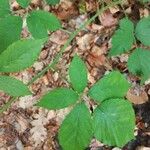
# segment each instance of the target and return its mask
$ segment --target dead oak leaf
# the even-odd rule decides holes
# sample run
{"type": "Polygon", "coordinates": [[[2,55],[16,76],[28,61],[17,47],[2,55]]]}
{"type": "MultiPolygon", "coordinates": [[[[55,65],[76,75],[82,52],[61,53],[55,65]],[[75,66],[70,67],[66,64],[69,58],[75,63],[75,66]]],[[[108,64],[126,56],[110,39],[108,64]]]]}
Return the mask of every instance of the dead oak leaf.
{"type": "Polygon", "coordinates": [[[39,113],[40,114],[34,114],[34,118],[35,118],[31,123],[32,127],[33,126],[31,130],[30,129],[31,137],[31,141],[34,141],[36,147],[37,146],[40,144],[42,143],[40,142],[44,142],[47,137],[47,129],[43,126],[46,125],[48,123],[48,119],[46,115],[46,113],[41,110],[39,113]]]}

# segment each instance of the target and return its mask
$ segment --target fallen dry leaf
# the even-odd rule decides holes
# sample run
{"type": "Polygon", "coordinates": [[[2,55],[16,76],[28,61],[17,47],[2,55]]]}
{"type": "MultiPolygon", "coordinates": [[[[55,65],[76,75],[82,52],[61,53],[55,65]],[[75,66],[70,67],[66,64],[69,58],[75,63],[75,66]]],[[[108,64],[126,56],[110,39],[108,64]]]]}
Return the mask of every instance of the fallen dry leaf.
{"type": "Polygon", "coordinates": [[[134,89],[130,89],[127,93],[127,96],[126,96],[128,100],[135,104],[142,104],[148,101],[148,97],[146,92],[144,91],[140,91],[137,93],[134,89]]]}
{"type": "Polygon", "coordinates": [[[55,43],[59,45],[64,45],[69,37],[70,36],[66,33],[62,31],[59,30],[55,32],[50,36],[50,41],[55,43]]]}
{"type": "Polygon", "coordinates": [[[90,49],[90,44],[92,43],[93,39],[93,35],[91,34],[85,34],[85,35],[77,39],[77,44],[79,48],[79,49],[83,50],[87,50],[90,49]]]}
{"type": "Polygon", "coordinates": [[[101,47],[95,46],[93,47],[90,53],[87,58],[88,63],[92,66],[94,66],[98,67],[102,65],[104,65],[106,58],[104,54],[106,53],[107,49],[108,49],[106,45],[102,45],[101,47]]]}
{"type": "Polygon", "coordinates": [[[48,116],[45,114],[47,114],[46,112],[41,110],[38,114],[34,114],[34,118],[35,118],[31,123],[32,127],[33,126],[31,130],[30,129],[31,137],[31,141],[32,139],[35,143],[34,142],[35,146],[37,146],[46,139],[47,135],[47,129],[43,126],[46,125],[48,122],[48,120],[46,116],[48,116]]]}
{"type": "Polygon", "coordinates": [[[137,149],[138,150],[150,150],[150,148],[148,147],[144,147],[142,146],[137,149]]]}
{"type": "Polygon", "coordinates": [[[88,62],[92,67],[93,65],[98,67],[99,66],[103,65],[105,62],[105,56],[103,55],[96,55],[93,53],[94,54],[90,54],[87,59],[88,62]]]}
{"type": "Polygon", "coordinates": [[[106,11],[101,15],[99,17],[100,20],[102,25],[105,27],[111,27],[117,24],[118,23],[118,19],[114,17],[112,13],[108,10],[106,11]]]}
{"type": "Polygon", "coordinates": [[[32,95],[28,95],[30,96],[20,97],[18,104],[18,106],[24,109],[32,107],[36,102],[36,98],[38,97],[33,97],[32,95]]]}
{"type": "Polygon", "coordinates": [[[86,10],[89,12],[93,12],[98,8],[98,4],[97,0],[86,0],[85,4],[86,2],[86,10]]]}
{"type": "Polygon", "coordinates": [[[59,6],[56,10],[54,10],[55,15],[61,20],[67,20],[73,17],[78,15],[79,13],[77,6],[72,2],[71,1],[63,0],[59,6]]]}

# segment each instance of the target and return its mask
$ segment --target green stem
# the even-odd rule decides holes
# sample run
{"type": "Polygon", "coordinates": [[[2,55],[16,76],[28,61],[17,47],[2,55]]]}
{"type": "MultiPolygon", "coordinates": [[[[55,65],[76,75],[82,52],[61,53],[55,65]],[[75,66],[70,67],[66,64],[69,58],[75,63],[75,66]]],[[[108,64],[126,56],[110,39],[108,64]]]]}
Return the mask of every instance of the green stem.
{"type": "MultiPolygon", "coordinates": [[[[113,7],[119,4],[123,3],[123,0],[118,0],[117,2],[113,2],[97,11],[97,13],[91,18],[83,23],[77,30],[72,33],[67,41],[61,49],[59,53],[56,56],[52,63],[51,63],[39,73],[34,77],[31,79],[27,85],[31,85],[34,82],[39,78],[45,74],[49,69],[53,69],[53,68],[58,62],[60,58],[65,50],[69,45],[71,42],[80,31],[82,30],[89,24],[94,20],[97,18],[95,17],[97,17],[110,7],[113,7]]],[[[10,101],[3,106],[1,110],[0,108],[0,114],[7,110],[16,99],[14,96],[10,101]]]]}
{"type": "Polygon", "coordinates": [[[65,29],[61,28],[60,30],[69,34],[73,33],[65,29]]]}
{"type": "Polygon", "coordinates": [[[18,99],[15,97],[11,98],[2,108],[1,110],[0,108],[0,116],[5,110],[6,112],[7,108],[9,108],[14,101],[18,99]]]}

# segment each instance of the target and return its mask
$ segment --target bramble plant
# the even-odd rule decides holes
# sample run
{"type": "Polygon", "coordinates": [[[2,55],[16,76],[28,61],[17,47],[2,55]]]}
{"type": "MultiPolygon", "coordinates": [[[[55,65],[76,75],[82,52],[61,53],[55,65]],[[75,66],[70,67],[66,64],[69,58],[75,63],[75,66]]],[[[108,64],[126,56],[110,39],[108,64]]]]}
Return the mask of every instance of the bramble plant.
{"type": "Polygon", "coordinates": [[[59,141],[61,145],[64,150],[84,150],[88,146],[90,142],[93,137],[111,146],[116,146],[121,147],[125,145],[130,140],[134,139],[134,134],[135,120],[134,111],[131,104],[126,100],[124,98],[130,86],[130,85],[123,75],[121,75],[118,71],[114,71],[110,73],[101,79],[89,90],[88,94],[92,99],[96,101],[98,105],[93,114],[89,110],[86,105],[86,102],[82,96],[85,88],[86,88],[88,82],[87,78],[87,74],[86,67],[83,61],[76,55],[75,55],[70,65],[69,70],[69,76],[72,88],[57,88],[49,92],[41,98],[41,99],[36,105],[47,109],[51,109],[55,110],[64,108],[71,105],[73,108],[69,114],[67,115],[62,124],[59,131],[59,141]]]}
{"type": "MultiPolygon", "coordinates": [[[[64,87],[53,89],[42,97],[36,105],[36,106],[51,110],[62,109],[68,107],[72,107],[71,112],[67,115],[62,124],[59,131],[59,140],[60,144],[64,150],[84,150],[89,145],[92,138],[94,138],[110,146],[114,146],[123,147],[128,142],[134,138],[135,116],[131,103],[125,99],[126,94],[130,87],[129,83],[124,76],[118,71],[113,71],[106,75],[93,85],[88,92],[87,96],[94,100],[97,106],[92,113],[88,107],[89,101],[85,100],[83,94],[88,82],[86,66],[79,56],[75,55],[69,67],[69,74],[70,88],[64,87]]],[[[67,41],[56,56],[52,63],[51,63],[34,77],[32,79],[28,84],[25,84],[21,81],[7,75],[5,74],[21,71],[33,65],[33,64],[37,59],[44,44],[48,39],[48,33],[54,31],[63,29],[59,20],[54,14],[41,10],[34,10],[26,14],[22,17],[13,15],[12,10],[10,10],[9,0],[0,0],[0,81],[0,89],[13,97],[10,101],[0,108],[0,113],[6,111],[17,98],[23,96],[30,95],[32,94],[28,87],[30,85],[49,70],[53,68],[58,62],[62,54],[76,35],[97,17],[110,7],[113,7],[117,5],[122,5],[123,0],[114,1],[106,6],[97,11],[93,17],[86,21],[77,29],[72,33],[67,41]],[[21,34],[24,18],[25,20],[29,31],[32,35],[27,39],[22,39],[21,34]]],[[[132,21],[127,17],[120,20],[119,27],[112,38],[112,47],[109,53],[109,56],[113,56],[128,52],[134,49],[134,50],[129,57],[127,65],[130,72],[141,77],[141,83],[144,83],[150,76],[150,69],[149,65],[150,61],[150,51],[145,48],[139,44],[140,42],[145,46],[150,46],[150,17],[142,18],[135,27],[132,21]]],[[[17,0],[18,4],[25,9],[30,5],[31,0],[17,0]]],[[[56,5],[60,0],[42,0],[49,5],[56,5]]],[[[149,2],[149,0],[140,0],[141,3],[149,2]]]]}
{"type": "MultiPolygon", "coordinates": [[[[150,17],[146,17],[148,18],[143,18],[139,21],[134,30],[134,24],[127,18],[125,18],[121,20],[119,25],[120,27],[115,33],[112,38],[112,47],[109,54],[111,56],[119,55],[120,54],[130,51],[133,46],[134,42],[135,44],[137,39],[138,40],[145,46],[150,46],[150,27],[149,29],[150,23],[150,17]]],[[[143,83],[148,79],[150,78],[150,69],[149,65],[150,61],[150,51],[147,49],[142,48],[142,46],[137,46],[137,44],[136,43],[136,47],[132,53],[129,57],[127,65],[128,66],[128,70],[135,75],[141,76],[142,80],[141,79],[141,83],[143,83]]]]}

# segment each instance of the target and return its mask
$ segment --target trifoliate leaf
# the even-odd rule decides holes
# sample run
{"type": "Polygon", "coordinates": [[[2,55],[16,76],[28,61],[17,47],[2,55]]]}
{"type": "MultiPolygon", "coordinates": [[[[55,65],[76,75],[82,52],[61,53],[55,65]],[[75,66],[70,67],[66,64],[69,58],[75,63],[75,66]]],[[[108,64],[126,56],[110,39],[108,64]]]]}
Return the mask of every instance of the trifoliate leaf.
{"type": "Polygon", "coordinates": [[[69,115],[67,115],[60,128],[59,135],[59,140],[61,147],[62,145],[63,150],[84,150],[89,145],[93,134],[92,123],[90,113],[88,109],[84,103],[80,103],[82,104],[79,104],[71,111],[69,115]]]}
{"type": "Polygon", "coordinates": [[[31,40],[21,40],[16,42],[11,45],[2,53],[1,52],[0,59],[0,72],[17,72],[25,69],[31,66],[38,57],[41,49],[42,49],[43,45],[45,41],[45,39],[37,40],[33,40],[29,39],[31,40]]]}
{"type": "Polygon", "coordinates": [[[55,89],[51,91],[47,94],[42,97],[42,98],[36,105],[44,108],[51,109],[61,109],[67,107],[67,106],[75,104],[78,99],[78,94],[72,90],[67,88],[58,88],[56,89],[55,89]]]}
{"type": "Polygon", "coordinates": [[[94,136],[95,134],[96,139],[110,146],[113,146],[122,147],[128,142],[134,138],[135,118],[134,111],[131,104],[127,101],[123,99],[111,99],[105,101],[99,106],[95,109],[94,113],[93,118],[94,136]]]}
{"type": "Polygon", "coordinates": [[[0,53],[4,51],[9,45],[16,41],[20,39],[21,32],[22,28],[22,21],[21,17],[15,16],[8,16],[0,20],[0,53]]]}
{"type": "Polygon", "coordinates": [[[0,90],[1,90],[12,96],[19,97],[17,96],[21,96],[30,95],[31,93],[26,85],[24,84],[20,81],[12,77],[6,76],[0,76],[0,90]]]}
{"type": "Polygon", "coordinates": [[[146,17],[148,18],[144,18],[139,21],[136,27],[135,34],[138,40],[144,44],[144,45],[149,46],[150,46],[150,17],[146,17]]]}
{"type": "Polygon", "coordinates": [[[17,1],[21,7],[25,8],[30,4],[31,0],[17,0],[17,1]]]}
{"type": "Polygon", "coordinates": [[[128,60],[128,67],[129,71],[135,75],[138,75],[142,77],[142,83],[149,78],[150,78],[150,51],[148,50],[146,50],[139,48],[135,50],[130,56],[128,60]]]}
{"type": "Polygon", "coordinates": [[[115,33],[112,38],[112,47],[109,54],[112,56],[121,54],[130,50],[134,42],[134,26],[132,22],[128,19],[124,18],[126,19],[122,19],[119,24],[119,28],[120,27],[115,33]]]}
{"type": "Polygon", "coordinates": [[[9,15],[10,13],[10,11],[9,0],[0,0],[0,18],[2,18],[9,15]]]}
{"type": "Polygon", "coordinates": [[[75,55],[69,67],[69,75],[72,86],[74,89],[75,90],[79,93],[83,92],[83,91],[87,85],[87,73],[86,66],[82,60],[81,60],[79,56],[75,55]]]}
{"type": "Polygon", "coordinates": [[[61,26],[60,22],[57,18],[56,16],[51,13],[45,11],[39,10],[35,10],[37,11],[33,11],[28,15],[27,20],[27,25],[29,30],[34,38],[40,38],[38,39],[44,38],[48,36],[48,32],[49,30],[51,31],[55,31],[61,28],[61,26]]]}
{"type": "Polygon", "coordinates": [[[130,86],[130,85],[123,75],[119,72],[118,71],[114,71],[105,76],[96,83],[89,91],[89,96],[93,99],[98,102],[101,102],[107,99],[114,98],[123,98],[126,94],[130,86]]]}
{"type": "Polygon", "coordinates": [[[59,0],[46,0],[47,4],[51,5],[55,5],[59,3],[61,1],[59,0]]]}

